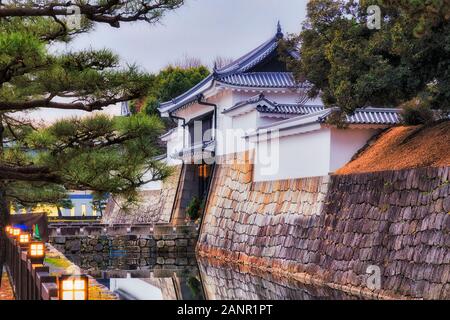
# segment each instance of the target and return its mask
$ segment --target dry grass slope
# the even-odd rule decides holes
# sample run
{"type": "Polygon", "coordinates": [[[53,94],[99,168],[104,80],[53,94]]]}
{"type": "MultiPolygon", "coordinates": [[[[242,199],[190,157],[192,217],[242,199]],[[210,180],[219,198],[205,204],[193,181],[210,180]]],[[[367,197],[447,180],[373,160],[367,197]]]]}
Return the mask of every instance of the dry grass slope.
{"type": "Polygon", "coordinates": [[[364,150],[352,161],[340,169],[336,171],[336,174],[348,174],[390,170],[395,170],[431,166],[431,167],[450,166],[450,121],[438,122],[428,126],[402,126],[391,128],[382,134],[368,147],[364,150]]]}

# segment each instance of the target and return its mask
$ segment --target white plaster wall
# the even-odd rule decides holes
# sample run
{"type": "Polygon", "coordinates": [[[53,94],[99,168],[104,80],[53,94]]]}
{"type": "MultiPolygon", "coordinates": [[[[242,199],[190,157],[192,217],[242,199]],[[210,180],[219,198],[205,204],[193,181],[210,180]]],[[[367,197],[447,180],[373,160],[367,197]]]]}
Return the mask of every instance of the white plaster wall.
{"type": "Polygon", "coordinates": [[[178,128],[168,137],[166,139],[167,164],[170,165],[178,165],[182,163],[182,161],[178,159],[173,157],[174,154],[182,150],[183,148],[183,129],[181,125],[182,121],[180,119],[178,128]]]}
{"type": "Polygon", "coordinates": [[[376,134],[380,130],[374,129],[357,129],[351,128],[343,129],[331,128],[331,143],[330,166],[330,172],[333,172],[340,168],[350,161],[353,156],[359,150],[363,147],[372,136],[376,134]]]}
{"type": "MultiPolygon", "coordinates": [[[[257,125],[258,117],[258,113],[254,110],[248,113],[234,117],[230,117],[232,125],[223,132],[222,133],[222,139],[224,139],[223,147],[220,154],[226,154],[240,152],[247,150],[253,145],[247,141],[244,137],[250,131],[254,131],[257,125]]],[[[227,117],[227,115],[222,115],[227,117]]]]}
{"type": "MultiPolygon", "coordinates": [[[[143,191],[160,190],[162,189],[162,185],[163,185],[161,180],[157,180],[159,181],[152,181],[146,184],[141,186],[139,189],[143,191]]],[[[147,178],[146,176],[145,180],[147,178]]]]}
{"type": "MultiPolygon", "coordinates": [[[[221,155],[238,152],[255,148],[252,144],[246,142],[242,137],[242,132],[254,130],[258,127],[282,120],[277,118],[260,117],[257,112],[232,117],[222,114],[223,111],[233,106],[237,103],[244,101],[262,92],[258,90],[240,90],[242,91],[228,89],[218,90],[213,89],[210,96],[206,101],[217,104],[217,111],[218,115],[217,122],[216,151],[216,155],[221,155]]],[[[275,92],[273,91],[263,91],[266,97],[279,103],[296,103],[300,95],[296,92],[287,89],[287,90],[275,92]]],[[[185,118],[187,123],[191,119],[214,110],[213,106],[207,106],[194,104],[177,112],[176,115],[185,118]]],[[[176,151],[180,151],[183,145],[183,135],[180,120],[179,125],[180,130],[177,138],[170,138],[167,142],[167,151],[168,155],[172,154],[176,151]]],[[[189,133],[187,128],[185,128],[184,140],[185,146],[189,146],[189,133]]],[[[168,159],[169,164],[174,165],[180,164],[179,159],[168,159]]],[[[323,104],[319,98],[312,101],[308,101],[309,104],[323,104]]]]}
{"type": "Polygon", "coordinates": [[[282,137],[266,141],[259,142],[257,146],[255,156],[254,177],[254,181],[261,181],[290,179],[303,177],[320,176],[327,175],[330,170],[330,144],[331,130],[327,127],[322,129],[306,133],[282,137]],[[271,143],[271,152],[267,153],[268,147],[268,143],[271,143]]]}
{"type": "Polygon", "coordinates": [[[227,147],[226,136],[227,130],[230,130],[233,126],[231,117],[222,114],[223,111],[233,106],[234,104],[234,98],[232,90],[221,91],[221,94],[217,95],[213,101],[217,104],[218,108],[217,129],[218,130],[216,138],[216,155],[222,155],[228,152],[229,147],[227,147]]]}

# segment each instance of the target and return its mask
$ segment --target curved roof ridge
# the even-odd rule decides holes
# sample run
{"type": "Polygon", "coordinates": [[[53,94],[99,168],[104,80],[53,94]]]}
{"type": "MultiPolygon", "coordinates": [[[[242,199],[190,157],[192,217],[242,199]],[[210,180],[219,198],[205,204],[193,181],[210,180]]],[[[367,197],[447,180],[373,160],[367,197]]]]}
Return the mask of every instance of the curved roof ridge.
{"type": "Polygon", "coordinates": [[[266,58],[278,48],[278,42],[284,37],[281,31],[281,27],[278,23],[276,34],[269,39],[254,49],[222,68],[218,69],[214,68],[213,72],[192,88],[180,95],[169,101],[160,103],[158,110],[161,112],[169,112],[195,100],[196,95],[203,92],[209,88],[217,81],[230,85],[249,87],[254,86],[260,88],[273,88],[284,87],[291,88],[298,87],[292,73],[290,72],[254,72],[244,73],[266,58]]]}
{"type": "Polygon", "coordinates": [[[218,76],[223,76],[228,74],[231,72],[244,72],[249,69],[255,64],[256,64],[266,57],[275,50],[278,46],[278,41],[281,39],[278,33],[254,49],[235,60],[223,67],[214,71],[218,76]]]}

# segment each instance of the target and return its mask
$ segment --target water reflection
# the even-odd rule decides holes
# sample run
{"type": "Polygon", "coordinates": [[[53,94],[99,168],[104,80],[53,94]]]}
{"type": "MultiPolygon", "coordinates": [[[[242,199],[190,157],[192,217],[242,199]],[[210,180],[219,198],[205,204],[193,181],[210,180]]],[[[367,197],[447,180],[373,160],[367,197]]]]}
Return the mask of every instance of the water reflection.
{"type": "Polygon", "coordinates": [[[84,270],[124,300],[200,300],[204,299],[217,300],[239,300],[243,299],[252,300],[266,299],[271,300],[303,300],[326,299],[353,299],[358,298],[327,287],[320,287],[304,284],[292,279],[276,276],[270,273],[219,262],[202,258],[198,259],[193,255],[177,256],[153,256],[137,259],[119,258],[110,256],[102,261],[89,257],[69,256],[75,263],[79,263],[84,270]]]}
{"type": "Polygon", "coordinates": [[[207,297],[212,300],[319,300],[331,299],[335,300],[352,299],[357,298],[343,292],[327,287],[323,287],[305,284],[293,279],[274,275],[270,273],[238,265],[224,264],[219,261],[199,259],[199,267],[204,289],[207,297]]]}

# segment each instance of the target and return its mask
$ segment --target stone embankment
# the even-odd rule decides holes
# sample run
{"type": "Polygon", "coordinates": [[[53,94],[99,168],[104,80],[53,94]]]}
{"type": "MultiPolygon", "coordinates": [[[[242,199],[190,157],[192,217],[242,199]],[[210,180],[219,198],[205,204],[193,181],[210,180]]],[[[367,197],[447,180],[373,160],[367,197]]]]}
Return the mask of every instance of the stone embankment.
{"type": "MultiPolygon", "coordinates": [[[[189,264],[185,256],[194,255],[198,232],[196,226],[180,226],[174,227],[170,225],[156,225],[152,228],[152,232],[146,235],[140,234],[110,235],[96,232],[97,228],[90,234],[86,234],[87,230],[83,233],[75,232],[70,234],[62,228],[57,236],[52,231],[49,241],[52,245],[72,260],[78,265],[86,269],[100,267],[106,267],[123,265],[136,266],[144,266],[158,264],[189,264]]],[[[73,225],[69,228],[72,232],[73,225]]]]}
{"type": "Polygon", "coordinates": [[[172,212],[172,208],[174,203],[181,172],[181,166],[176,166],[171,176],[164,181],[160,190],[144,190],[139,193],[140,197],[139,203],[133,206],[126,211],[125,212],[122,208],[123,201],[120,199],[110,198],[101,221],[106,224],[133,224],[169,222],[172,212]]]}
{"type": "Polygon", "coordinates": [[[250,163],[236,163],[218,165],[215,174],[197,248],[200,254],[259,267],[274,272],[284,273],[302,280],[324,285],[356,294],[379,298],[395,297],[402,298],[450,299],[450,213],[450,167],[423,168],[360,174],[253,183],[251,179],[253,167],[250,163]],[[380,279],[380,288],[377,287],[376,277],[380,279]]]}
{"type": "MultiPolygon", "coordinates": [[[[46,252],[46,256],[44,264],[50,268],[50,273],[54,276],[58,276],[64,274],[71,274],[78,275],[83,273],[80,269],[80,267],[76,265],[65,256],[58,250],[51,245],[47,245],[46,252]]],[[[118,300],[118,296],[110,291],[107,287],[100,283],[94,278],[91,276],[89,276],[88,284],[89,300],[118,300]]]]}

